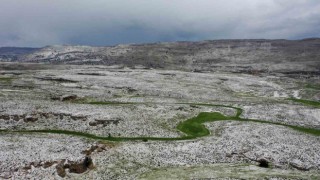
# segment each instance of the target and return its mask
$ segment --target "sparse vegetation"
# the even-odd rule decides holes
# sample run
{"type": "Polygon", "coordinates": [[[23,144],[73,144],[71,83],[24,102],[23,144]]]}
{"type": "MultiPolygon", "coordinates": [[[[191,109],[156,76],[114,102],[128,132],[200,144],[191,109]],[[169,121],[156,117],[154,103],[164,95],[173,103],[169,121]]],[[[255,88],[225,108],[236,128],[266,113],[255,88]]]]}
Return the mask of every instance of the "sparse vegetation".
{"type": "Polygon", "coordinates": [[[7,84],[12,82],[15,78],[13,77],[5,77],[1,76],[3,77],[0,76],[0,83],[6,83],[7,84]]]}
{"type": "Polygon", "coordinates": [[[308,84],[304,87],[310,89],[320,90],[320,84],[308,84]]]}
{"type": "Polygon", "coordinates": [[[303,104],[315,107],[320,107],[320,102],[316,101],[307,100],[301,99],[290,98],[287,100],[295,101],[293,102],[303,103],[303,104]]]}

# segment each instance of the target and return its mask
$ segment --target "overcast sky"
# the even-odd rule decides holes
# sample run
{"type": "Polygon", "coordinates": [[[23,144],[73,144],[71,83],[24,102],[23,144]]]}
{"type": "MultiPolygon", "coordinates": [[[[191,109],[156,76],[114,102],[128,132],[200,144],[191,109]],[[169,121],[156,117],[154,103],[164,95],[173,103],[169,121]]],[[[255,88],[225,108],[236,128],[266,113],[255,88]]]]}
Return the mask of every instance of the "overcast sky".
{"type": "Polygon", "coordinates": [[[320,36],[320,0],[1,0],[0,11],[0,46],[30,46],[37,47],[56,44],[65,44],[98,45],[96,46],[130,43],[157,42],[162,41],[193,41],[198,40],[221,39],[266,38],[297,39],[320,36]]]}

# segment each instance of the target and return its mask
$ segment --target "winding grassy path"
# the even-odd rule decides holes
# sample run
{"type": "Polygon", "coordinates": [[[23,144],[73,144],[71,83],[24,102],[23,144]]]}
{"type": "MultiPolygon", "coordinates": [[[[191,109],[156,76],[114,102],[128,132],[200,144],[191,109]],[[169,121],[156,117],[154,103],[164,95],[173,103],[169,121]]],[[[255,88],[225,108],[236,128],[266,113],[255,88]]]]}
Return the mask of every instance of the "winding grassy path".
{"type": "MultiPolygon", "coordinates": [[[[176,103],[178,104],[204,106],[220,107],[231,108],[236,110],[236,116],[226,116],[218,112],[202,112],[198,114],[198,116],[183,121],[178,124],[177,129],[185,134],[184,136],[173,138],[149,137],[117,137],[107,136],[109,137],[98,136],[93,134],[81,132],[65,130],[54,130],[50,129],[40,130],[0,130],[0,132],[28,133],[44,133],[61,134],[77,136],[93,139],[99,140],[120,141],[142,140],[143,141],[151,140],[166,141],[183,140],[192,139],[209,135],[210,131],[205,127],[203,123],[221,121],[234,121],[251,122],[269,124],[284,126],[298,131],[317,136],[320,136],[320,129],[316,129],[303,127],[299,126],[289,125],[277,122],[272,122],[254,119],[245,119],[240,117],[243,111],[241,108],[231,106],[211,104],[184,103],[183,103],[176,103]]],[[[135,103],[111,102],[91,102],[87,104],[108,105],[112,105],[135,104],[139,104],[139,103],[135,103]]],[[[140,103],[141,105],[146,103],[140,103]]]]}

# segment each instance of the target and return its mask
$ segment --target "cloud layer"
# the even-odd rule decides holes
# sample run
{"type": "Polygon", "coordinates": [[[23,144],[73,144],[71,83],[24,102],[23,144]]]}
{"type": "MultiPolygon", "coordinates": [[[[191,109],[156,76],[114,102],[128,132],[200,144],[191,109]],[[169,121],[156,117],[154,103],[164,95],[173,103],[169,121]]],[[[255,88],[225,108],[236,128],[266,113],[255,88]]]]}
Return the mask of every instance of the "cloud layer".
{"type": "Polygon", "coordinates": [[[320,0],[314,0],[53,0],[2,0],[0,8],[0,46],[42,46],[56,44],[111,45],[115,44],[186,40],[261,38],[276,38],[295,39],[320,36],[320,0]]]}

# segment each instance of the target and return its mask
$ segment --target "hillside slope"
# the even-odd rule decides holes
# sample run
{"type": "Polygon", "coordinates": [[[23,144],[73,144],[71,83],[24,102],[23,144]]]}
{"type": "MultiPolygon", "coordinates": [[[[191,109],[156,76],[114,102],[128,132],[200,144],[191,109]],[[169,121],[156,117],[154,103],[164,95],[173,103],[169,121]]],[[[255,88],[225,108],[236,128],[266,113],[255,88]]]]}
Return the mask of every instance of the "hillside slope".
{"type": "Polygon", "coordinates": [[[21,47],[0,47],[0,61],[13,61],[18,60],[18,57],[23,55],[25,54],[29,54],[37,50],[39,50],[39,48],[35,48],[21,47]]]}
{"type": "Polygon", "coordinates": [[[88,64],[111,65],[121,65],[131,67],[140,67],[160,69],[176,69],[196,71],[215,71],[219,70],[238,71],[246,71],[250,72],[259,71],[310,71],[315,72],[320,71],[320,39],[314,38],[315,39],[294,40],[296,41],[286,40],[224,40],[194,42],[184,42],[164,43],[121,45],[109,47],[71,46],[49,46],[28,54],[19,57],[19,61],[28,62],[47,62],[57,64],[88,64]]]}

